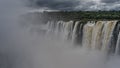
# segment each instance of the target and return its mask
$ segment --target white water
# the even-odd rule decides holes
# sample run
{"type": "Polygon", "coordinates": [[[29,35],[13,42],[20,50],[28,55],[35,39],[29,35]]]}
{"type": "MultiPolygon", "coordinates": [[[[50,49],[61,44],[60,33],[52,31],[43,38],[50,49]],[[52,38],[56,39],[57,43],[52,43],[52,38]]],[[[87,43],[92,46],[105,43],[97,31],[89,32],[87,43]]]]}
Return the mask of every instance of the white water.
{"type": "Polygon", "coordinates": [[[83,37],[82,38],[82,46],[86,48],[96,49],[99,50],[97,49],[107,52],[110,48],[109,49],[110,45],[110,42],[112,38],[113,31],[117,22],[118,21],[99,21],[95,23],[94,21],[90,21],[86,23],[88,24],[83,25],[83,29],[81,29],[82,25],[82,23],[80,23],[80,21],[75,22],[75,24],[74,26],[72,21],[68,22],[59,21],[57,22],[53,22],[57,24],[56,26],[55,24],[53,25],[57,27],[50,26],[54,23],[50,22],[53,23],[48,27],[52,27],[48,29],[48,31],[51,30],[53,31],[47,32],[47,34],[52,33],[53,35],[55,31],[56,32],[58,39],[59,37],[58,38],[59,34],[61,38],[62,36],[65,41],[65,39],[67,40],[69,39],[73,43],[79,42],[79,38],[83,37]],[[80,32],[84,33],[83,34],[83,36],[79,37],[80,36],[80,32]],[[61,31],[62,29],[62,33],[61,31]]]}
{"type": "Polygon", "coordinates": [[[119,31],[118,40],[117,41],[115,54],[119,54],[120,48],[120,33],[119,31]]]}
{"type": "Polygon", "coordinates": [[[98,21],[93,28],[92,37],[92,44],[91,44],[93,49],[101,49],[102,45],[101,42],[102,44],[102,29],[105,23],[101,21],[98,21]]]}
{"type": "Polygon", "coordinates": [[[92,23],[88,22],[84,27],[83,32],[83,43],[82,41],[83,46],[87,47],[85,48],[90,48],[91,46],[92,40],[91,42],[92,38],[92,34],[95,22],[94,24],[94,22],[92,23]]]}
{"type": "MultiPolygon", "coordinates": [[[[81,47],[74,47],[73,40],[75,41],[79,41],[77,35],[78,37],[78,28],[82,30],[81,27],[84,24],[80,24],[80,28],[75,22],[75,26],[73,29],[72,23],[73,25],[73,21],[67,22],[62,21],[56,22],[55,21],[56,25],[54,29],[53,27],[54,23],[51,21],[46,27],[46,24],[37,25],[31,24],[30,24],[28,20],[26,20],[27,26],[24,27],[20,25],[20,24],[18,21],[20,15],[26,13],[26,8],[22,6],[21,5],[18,0],[0,0],[0,46],[0,68],[119,68],[120,66],[120,60],[119,56],[117,56],[109,57],[105,55],[107,54],[99,50],[94,50],[95,47],[96,48],[97,48],[97,44],[101,45],[100,44],[98,41],[102,39],[101,37],[103,37],[103,36],[108,38],[106,42],[104,42],[108,44],[108,40],[110,40],[110,35],[111,37],[112,30],[109,30],[114,28],[114,24],[110,23],[107,23],[105,29],[104,27],[104,31],[101,31],[102,28],[100,27],[104,24],[102,24],[97,27],[97,23],[96,25],[93,23],[89,23],[85,24],[84,28],[85,32],[82,33],[86,34],[82,36],[86,38],[84,42],[88,45],[87,46],[89,46],[90,45],[88,43],[91,43],[90,46],[94,49],[92,50],[90,49],[85,49],[88,48],[84,45],[87,48],[85,48],[81,47]],[[99,37],[96,35],[98,34],[100,34],[96,32],[103,32],[103,34],[99,37]],[[107,26],[110,24],[112,24],[112,26],[107,26]],[[101,39],[97,40],[97,38],[100,38],[101,38],[101,39]],[[87,44],[86,41],[88,38],[88,41],[87,44]],[[96,40],[96,42],[93,41],[96,40]],[[89,39],[92,38],[91,40],[89,39]],[[91,45],[94,44],[93,46],[91,45]],[[109,39],[108,37],[109,35],[109,39]]],[[[105,41],[107,39],[105,38],[104,38],[105,41]]],[[[111,21],[106,21],[109,22],[111,21]]]]}
{"type": "MultiPolygon", "coordinates": [[[[50,23],[46,25],[45,25],[47,29],[46,28],[46,32],[44,36],[40,35],[36,35],[36,34],[29,36],[29,33],[28,36],[30,40],[31,38],[31,42],[29,42],[30,46],[27,48],[29,52],[27,53],[30,53],[32,58],[32,62],[36,63],[32,65],[34,65],[34,68],[37,68],[42,66],[42,68],[119,68],[119,65],[120,61],[119,57],[115,56],[107,56],[106,52],[108,51],[103,49],[107,49],[107,47],[109,44],[110,38],[111,40],[111,35],[115,26],[116,22],[117,21],[98,21],[95,25],[95,22],[88,22],[88,23],[84,25],[83,32],[83,47],[73,47],[75,46],[72,41],[73,41],[73,38],[75,38],[77,34],[76,32],[77,32],[78,23],[80,23],[81,22],[76,22],[74,29],[72,31],[73,25],[72,27],[73,22],[72,21],[68,22],[67,22],[60,21],[56,22],[57,27],[54,27],[54,30],[50,23]],[[65,38],[68,38],[71,37],[69,41],[65,38]],[[102,41],[104,40],[105,42],[102,41]],[[49,30],[48,28],[49,26],[49,30]],[[52,37],[51,35],[52,33],[52,37]],[[47,34],[47,38],[46,36],[47,34]],[[57,35],[57,39],[56,37],[57,35]],[[97,45],[98,43],[98,47],[97,45]],[[105,46],[106,44],[106,48],[105,46]],[[115,23],[112,23],[113,22],[115,23]],[[50,29],[51,28],[53,29],[50,29]],[[100,36],[97,36],[98,35],[100,36]],[[106,38],[103,38],[104,37],[106,38]],[[95,41],[97,42],[94,42],[95,41]],[[103,43],[105,44],[102,44],[103,43]],[[95,45],[92,45],[93,44],[95,45]],[[90,49],[87,49],[88,48],[90,49]],[[92,49],[94,50],[91,50],[92,49]]],[[[26,30],[25,32],[27,32],[26,30]]],[[[81,25],[80,26],[81,28],[81,25]]]]}
{"type": "Polygon", "coordinates": [[[74,28],[73,29],[72,36],[72,40],[73,44],[77,39],[76,39],[78,34],[78,30],[76,29],[81,28],[77,25],[79,25],[79,21],[78,20],[75,24],[74,28]]]}

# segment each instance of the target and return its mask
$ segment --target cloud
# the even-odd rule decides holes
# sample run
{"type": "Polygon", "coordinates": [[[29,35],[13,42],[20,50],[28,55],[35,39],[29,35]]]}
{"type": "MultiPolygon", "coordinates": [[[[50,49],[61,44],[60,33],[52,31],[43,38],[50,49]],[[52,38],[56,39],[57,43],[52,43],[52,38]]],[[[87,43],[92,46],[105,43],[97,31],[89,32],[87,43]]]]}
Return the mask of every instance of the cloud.
{"type": "Polygon", "coordinates": [[[70,10],[75,8],[73,7],[77,7],[75,6],[79,5],[79,1],[76,1],[70,0],[71,1],[67,0],[50,0],[52,1],[48,0],[30,0],[29,6],[33,7],[37,7],[44,8],[51,9],[55,10],[53,9],[58,10],[70,10]]]}
{"type": "Polygon", "coordinates": [[[102,2],[107,3],[114,3],[120,0],[101,0],[102,2]]]}
{"type": "Polygon", "coordinates": [[[120,2],[119,0],[28,0],[28,3],[30,7],[35,7],[39,8],[37,7],[42,8],[53,10],[91,10],[89,11],[94,10],[120,10],[120,4],[119,6],[120,2]]]}

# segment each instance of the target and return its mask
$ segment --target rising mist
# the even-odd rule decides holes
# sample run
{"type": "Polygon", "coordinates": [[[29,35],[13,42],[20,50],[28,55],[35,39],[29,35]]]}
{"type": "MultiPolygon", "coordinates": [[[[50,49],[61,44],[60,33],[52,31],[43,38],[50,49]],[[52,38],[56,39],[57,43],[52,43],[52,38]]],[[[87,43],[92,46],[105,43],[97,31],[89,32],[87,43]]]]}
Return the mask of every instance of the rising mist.
{"type": "MultiPolygon", "coordinates": [[[[75,45],[68,41],[62,40],[48,34],[49,35],[45,35],[39,32],[38,28],[40,29],[45,27],[45,24],[34,25],[34,24],[26,26],[21,25],[20,16],[28,12],[30,8],[24,7],[24,5],[21,1],[15,0],[1,0],[0,3],[0,67],[3,68],[118,68],[120,67],[119,62],[120,64],[120,58],[117,56],[112,56],[110,57],[106,56],[106,54],[97,50],[91,50],[84,48],[79,47],[75,47],[73,46],[75,45]],[[33,29],[34,28],[36,29],[33,29]],[[31,30],[32,29],[34,30],[31,30]]],[[[40,20],[39,22],[41,23],[40,20]]],[[[27,20],[26,21],[27,23],[27,20]]]]}

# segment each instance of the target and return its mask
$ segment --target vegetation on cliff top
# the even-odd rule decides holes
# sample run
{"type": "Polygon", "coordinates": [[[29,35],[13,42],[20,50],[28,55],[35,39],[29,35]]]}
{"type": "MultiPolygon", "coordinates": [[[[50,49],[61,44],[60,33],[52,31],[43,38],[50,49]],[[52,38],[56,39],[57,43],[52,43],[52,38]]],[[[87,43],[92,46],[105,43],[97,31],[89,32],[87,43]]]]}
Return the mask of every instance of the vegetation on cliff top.
{"type": "Polygon", "coordinates": [[[105,20],[119,20],[120,18],[120,11],[66,11],[52,12],[46,12],[46,11],[42,13],[42,16],[49,20],[100,20],[98,19],[102,20],[100,19],[105,20]]]}
{"type": "Polygon", "coordinates": [[[71,21],[69,20],[77,21],[77,20],[85,22],[90,20],[94,21],[93,20],[95,21],[100,20],[120,20],[120,11],[61,11],[51,12],[45,11],[43,12],[37,12],[29,13],[26,15],[23,16],[28,20],[26,21],[28,21],[32,23],[35,22],[33,23],[37,23],[41,22],[46,23],[48,21],[54,20],[55,21],[61,20],[66,21],[71,21]]]}

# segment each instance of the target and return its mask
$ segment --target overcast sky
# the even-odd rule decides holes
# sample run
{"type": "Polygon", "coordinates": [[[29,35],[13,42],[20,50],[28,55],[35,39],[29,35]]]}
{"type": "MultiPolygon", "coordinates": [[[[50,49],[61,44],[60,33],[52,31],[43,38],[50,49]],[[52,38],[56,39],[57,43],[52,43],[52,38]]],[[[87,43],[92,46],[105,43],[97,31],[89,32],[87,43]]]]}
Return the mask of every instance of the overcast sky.
{"type": "Polygon", "coordinates": [[[120,0],[29,0],[29,6],[35,7],[39,7],[43,9],[47,9],[58,10],[120,10],[120,0]]]}

